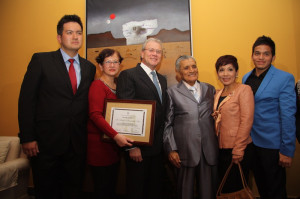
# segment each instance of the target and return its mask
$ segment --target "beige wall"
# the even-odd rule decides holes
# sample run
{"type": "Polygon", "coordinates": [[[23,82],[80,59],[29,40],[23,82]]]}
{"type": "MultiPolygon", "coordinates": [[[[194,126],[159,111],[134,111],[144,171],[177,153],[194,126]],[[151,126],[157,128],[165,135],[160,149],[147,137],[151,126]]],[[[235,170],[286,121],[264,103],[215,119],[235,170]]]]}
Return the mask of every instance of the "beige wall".
{"type": "MultiPolygon", "coordinates": [[[[217,80],[214,67],[214,63],[219,56],[226,54],[234,54],[238,59],[240,67],[239,81],[245,73],[253,68],[251,60],[251,47],[256,38],[264,34],[272,37],[277,45],[277,57],[273,65],[293,74],[296,80],[300,79],[300,12],[300,0],[251,0],[247,1],[233,0],[191,0],[193,41],[193,54],[196,58],[200,73],[199,80],[211,83],[217,88],[221,87],[217,80]]],[[[0,55],[1,59],[0,74],[0,135],[17,135],[18,131],[17,112],[17,104],[20,86],[29,61],[34,52],[57,50],[59,46],[56,40],[56,24],[62,15],[77,13],[85,22],[85,0],[27,0],[0,0],[0,25],[1,29],[0,46],[0,55]]],[[[300,149],[298,144],[293,166],[288,171],[288,189],[289,195],[300,195],[298,187],[300,183],[300,149]]],[[[81,49],[80,54],[84,56],[85,50],[81,49]]]]}

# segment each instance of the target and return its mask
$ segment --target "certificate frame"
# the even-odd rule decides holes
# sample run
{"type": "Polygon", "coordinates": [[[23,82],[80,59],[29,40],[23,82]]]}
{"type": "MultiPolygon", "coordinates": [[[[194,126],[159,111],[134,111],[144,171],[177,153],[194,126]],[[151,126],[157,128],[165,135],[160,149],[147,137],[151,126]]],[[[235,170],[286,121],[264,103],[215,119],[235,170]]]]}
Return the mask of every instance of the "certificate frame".
{"type": "MultiPolygon", "coordinates": [[[[113,99],[105,99],[104,114],[105,120],[114,128],[122,128],[122,122],[124,122],[124,126],[128,125],[128,123],[132,123],[132,120],[128,121],[119,121],[115,122],[116,118],[121,115],[116,115],[116,113],[120,113],[125,112],[130,115],[134,115],[137,111],[141,115],[142,113],[142,117],[139,117],[139,124],[137,129],[143,129],[141,134],[136,134],[132,132],[117,132],[133,140],[135,145],[144,145],[151,146],[153,143],[154,129],[155,117],[156,105],[156,101],[148,100],[135,100],[113,99]],[[118,124],[118,126],[114,124],[118,124]]],[[[105,141],[111,141],[111,138],[104,134],[102,138],[105,141]]],[[[126,120],[127,118],[123,116],[122,120],[126,120]]]]}

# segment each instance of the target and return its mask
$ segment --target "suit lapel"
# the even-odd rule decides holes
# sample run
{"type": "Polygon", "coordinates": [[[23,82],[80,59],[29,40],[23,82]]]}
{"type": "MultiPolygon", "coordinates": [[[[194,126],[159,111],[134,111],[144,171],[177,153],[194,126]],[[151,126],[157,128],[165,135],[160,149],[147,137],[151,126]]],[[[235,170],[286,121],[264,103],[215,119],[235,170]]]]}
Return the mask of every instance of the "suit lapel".
{"type": "Polygon", "coordinates": [[[273,77],[275,71],[275,67],[272,65],[271,65],[269,70],[261,83],[255,95],[255,98],[257,98],[262,94],[264,90],[270,82],[273,77]]]}
{"type": "Polygon", "coordinates": [[[198,81],[200,85],[200,90],[201,92],[199,102],[203,101],[204,97],[205,98],[208,88],[208,86],[207,85],[203,83],[198,81]]]}
{"type": "MultiPolygon", "coordinates": [[[[217,105],[220,97],[223,90],[222,88],[218,93],[217,92],[214,100],[214,109],[212,110],[216,111],[217,109],[217,105]]],[[[220,108],[221,103],[219,106],[220,108]]]]}
{"type": "Polygon", "coordinates": [[[216,95],[214,102],[214,111],[219,110],[220,110],[220,109],[231,97],[231,95],[225,96],[227,97],[223,100],[222,101],[219,105],[219,106],[217,109],[218,102],[223,90],[223,89],[219,91],[216,95]]]}
{"type": "Polygon", "coordinates": [[[189,89],[184,85],[183,81],[182,81],[178,84],[177,89],[178,87],[178,92],[179,92],[183,95],[190,99],[196,103],[198,103],[197,101],[189,89]]]}
{"type": "Polygon", "coordinates": [[[244,85],[246,81],[252,72],[251,70],[249,73],[248,71],[247,75],[246,73],[242,80],[242,82],[244,85]]]}
{"type": "MultiPolygon", "coordinates": [[[[159,95],[157,90],[154,84],[148,75],[140,65],[139,63],[137,66],[138,76],[140,80],[140,81],[144,82],[155,95],[157,99],[157,101],[161,103],[159,95]]],[[[161,82],[161,78],[159,78],[160,83],[161,82]]],[[[163,89],[162,84],[161,85],[161,89],[163,89]]]]}
{"type": "Polygon", "coordinates": [[[85,66],[85,62],[82,60],[84,59],[79,56],[80,65],[81,79],[78,89],[76,93],[77,94],[78,92],[82,92],[81,91],[84,86],[85,82],[88,82],[87,77],[88,73],[87,72],[87,68],[85,66]]]}
{"type": "Polygon", "coordinates": [[[59,49],[55,52],[54,53],[54,57],[55,62],[54,67],[56,67],[59,75],[62,76],[62,80],[64,81],[64,85],[67,85],[69,92],[73,93],[72,87],[69,75],[65,64],[61,53],[59,49]]]}
{"type": "Polygon", "coordinates": [[[164,80],[163,77],[161,74],[157,73],[158,74],[158,78],[161,86],[162,98],[162,100],[163,102],[166,96],[166,92],[162,92],[165,91],[167,90],[167,85],[164,83],[162,82],[165,82],[165,78],[164,80]]]}

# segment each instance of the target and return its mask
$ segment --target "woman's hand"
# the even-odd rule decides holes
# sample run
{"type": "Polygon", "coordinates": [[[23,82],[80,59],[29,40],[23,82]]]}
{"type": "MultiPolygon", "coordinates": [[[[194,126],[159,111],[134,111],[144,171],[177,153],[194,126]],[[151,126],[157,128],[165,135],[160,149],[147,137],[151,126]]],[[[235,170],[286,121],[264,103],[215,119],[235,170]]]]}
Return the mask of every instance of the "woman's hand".
{"type": "Polygon", "coordinates": [[[118,134],[112,139],[114,139],[118,146],[122,147],[127,146],[132,146],[132,144],[133,140],[128,138],[123,135],[119,134],[118,134]]]}
{"type": "Polygon", "coordinates": [[[232,157],[232,161],[233,163],[237,164],[243,160],[243,156],[233,155],[232,157]]]}

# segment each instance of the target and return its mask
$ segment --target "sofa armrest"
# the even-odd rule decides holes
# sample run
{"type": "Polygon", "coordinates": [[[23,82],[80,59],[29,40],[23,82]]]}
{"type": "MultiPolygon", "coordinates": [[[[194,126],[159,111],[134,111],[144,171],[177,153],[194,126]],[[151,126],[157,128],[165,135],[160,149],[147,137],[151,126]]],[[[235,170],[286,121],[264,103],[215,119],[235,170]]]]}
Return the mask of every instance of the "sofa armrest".
{"type": "Polygon", "coordinates": [[[18,173],[19,171],[29,169],[29,160],[26,158],[20,158],[0,164],[0,191],[4,190],[17,185],[18,175],[18,173]]]}
{"type": "Polygon", "coordinates": [[[2,164],[0,164],[0,172],[2,172],[2,168],[10,167],[19,169],[20,170],[26,169],[30,167],[29,160],[26,158],[18,158],[4,163],[2,164]]]}

